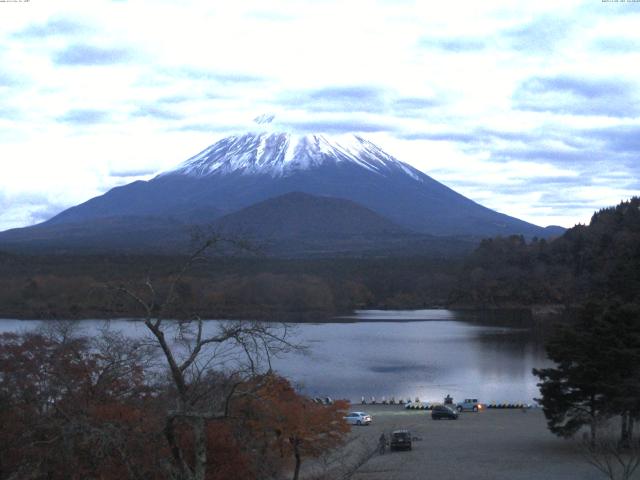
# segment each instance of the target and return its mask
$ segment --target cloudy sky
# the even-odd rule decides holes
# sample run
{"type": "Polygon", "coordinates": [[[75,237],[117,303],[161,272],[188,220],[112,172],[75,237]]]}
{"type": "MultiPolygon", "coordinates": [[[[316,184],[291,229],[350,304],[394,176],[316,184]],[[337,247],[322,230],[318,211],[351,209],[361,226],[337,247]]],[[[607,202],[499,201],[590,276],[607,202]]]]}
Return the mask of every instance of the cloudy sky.
{"type": "Polygon", "coordinates": [[[135,0],[78,2],[71,0],[0,0],[0,230],[32,224],[121,184],[145,178],[176,165],[224,136],[241,131],[260,113],[275,113],[281,125],[294,132],[360,133],[390,153],[476,201],[494,209],[541,225],[587,223],[593,211],[640,193],[640,1],[476,1],[436,2],[400,0],[288,0],[199,1],[135,0]]]}

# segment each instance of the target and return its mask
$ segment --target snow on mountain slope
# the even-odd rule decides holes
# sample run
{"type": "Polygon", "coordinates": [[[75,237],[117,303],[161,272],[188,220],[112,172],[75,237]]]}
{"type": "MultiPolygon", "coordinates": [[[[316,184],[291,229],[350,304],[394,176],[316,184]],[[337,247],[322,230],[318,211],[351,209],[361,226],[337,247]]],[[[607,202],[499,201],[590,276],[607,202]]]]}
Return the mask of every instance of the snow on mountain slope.
{"type": "Polygon", "coordinates": [[[198,177],[236,172],[243,174],[261,174],[277,177],[289,176],[297,171],[305,170],[328,163],[338,164],[347,162],[381,175],[400,170],[418,181],[422,180],[420,173],[415,169],[389,155],[370,142],[356,135],[329,136],[320,134],[298,135],[287,133],[260,132],[224,138],[186,161],[176,169],[162,175],[186,175],[198,177]]]}
{"type": "Polygon", "coordinates": [[[115,218],[130,218],[135,223],[140,218],[170,219],[186,224],[207,224],[222,216],[233,213],[257,203],[293,192],[351,201],[374,212],[399,226],[421,234],[474,237],[517,234],[544,237],[546,232],[542,228],[491,210],[465,197],[418,170],[396,159],[362,137],[351,135],[332,136],[320,133],[303,135],[284,133],[270,114],[258,118],[248,133],[227,137],[212,145],[174,169],[147,181],[138,181],[119,187],[62,212],[45,223],[46,228],[66,224],[88,225],[97,220],[115,218]]]}

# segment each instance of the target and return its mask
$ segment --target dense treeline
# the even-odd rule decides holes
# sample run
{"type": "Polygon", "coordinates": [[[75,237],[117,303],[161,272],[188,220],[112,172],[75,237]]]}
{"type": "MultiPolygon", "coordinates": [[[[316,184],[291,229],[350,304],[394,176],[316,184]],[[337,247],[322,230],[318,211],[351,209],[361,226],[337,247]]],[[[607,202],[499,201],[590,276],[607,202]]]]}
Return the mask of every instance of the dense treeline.
{"type": "Polygon", "coordinates": [[[552,241],[534,240],[528,243],[520,236],[484,240],[467,261],[460,279],[459,287],[453,295],[452,300],[462,303],[493,305],[518,304],[522,305],[558,303],[568,305],[579,304],[593,297],[604,297],[624,303],[639,301],[640,292],[640,198],[634,198],[615,207],[604,209],[594,214],[589,225],[579,225],[569,230],[562,236],[552,241]]]}
{"type": "Polygon", "coordinates": [[[633,430],[640,418],[640,198],[634,198],[615,207],[602,210],[594,215],[589,226],[579,226],[569,231],[561,238],[538,250],[538,257],[532,254],[532,247],[520,245],[521,253],[516,256],[519,261],[537,259],[544,264],[552,264],[564,270],[566,285],[549,276],[542,278],[563,301],[572,306],[574,322],[560,327],[548,340],[545,351],[554,366],[532,371],[540,378],[541,402],[550,430],[559,436],[571,437],[587,426],[590,432],[586,453],[590,462],[610,478],[617,478],[617,470],[621,470],[621,478],[629,478],[640,465],[640,439],[633,430]],[[614,441],[606,431],[613,423],[619,422],[619,437],[614,441]]]}
{"type": "MultiPolygon", "coordinates": [[[[302,320],[322,318],[357,308],[403,308],[445,304],[456,281],[459,260],[420,257],[386,258],[296,259],[278,259],[255,256],[225,258],[213,257],[201,262],[180,280],[178,290],[189,310],[172,312],[178,316],[226,317],[279,318],[302,320]]],[[[0,259],[0,316],[22,318],[69,318],[126,316],[139,314],[134,304],[113,298],[110,286],[136,283],[149,276],[160,288],[166,288],[176,270],[184,261],[184,257],[154,256],[81,256],[67,255],[49,256],[3,255],[0,259]]]]}
{"type": "MultiPolygon", "coordinates": [[[[609,292],[624,301],[636,301],[640,289],[640,199],[636,198],[617,206],[596,212],[589,225],[578,225],[554,240],[534,239],[527,242],[521,235],[483,240],[475,251],[467,257],[382,257],[302,259],[282,259],[256,255],[211,257],[180,280],[180,291],[190,308],[190,312],[174,312],[177,316],[195,314],[205,317],[225,317],[282,318],[293,320],[317,319],[358,308],[418,308],[432,306],[517,307],[536,305],[578,305],[595,293],[609,292]]],[[[111,301],[108,285],[137,282],[148,276],[160,285],[170,282],[176,267],[184,262],[185,257],[140,255],[28,255],[0,254],[0,316],[26,318],[63,318],[129,316],[137,313],[131,304],[111,301]]]]}

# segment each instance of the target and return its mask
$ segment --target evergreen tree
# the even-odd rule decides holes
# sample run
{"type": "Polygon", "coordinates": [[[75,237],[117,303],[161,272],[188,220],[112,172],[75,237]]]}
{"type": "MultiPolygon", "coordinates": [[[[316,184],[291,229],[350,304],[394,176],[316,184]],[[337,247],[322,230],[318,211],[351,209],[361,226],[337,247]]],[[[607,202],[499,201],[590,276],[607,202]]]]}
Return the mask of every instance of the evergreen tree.
{"type": "Polygon", "coordinates": [[[537,401],[542,405],[550,431],[560,436],[570,437],[584,426],[591,426],[591,441],[595,442],[597,425],[600,420],[616,416],[621,416],[621,443],[628,443],[632,435],[633,421],[640,416],[640,327],[638,307],[631,305],[605,307],[589,304],[583,309],[580,320],[574,326],[562,326],[546,345],[547,355],[557,366],[549,368],[534,369],[533,373],[541,379],[539,386],[543,397],[537,401]]]}
{"type": "Polygon", "coordinates": [[[606,382],[607,373],[599,362],[600,346],[598,339],[588,328],[577,328],[562,325],[546,346],[547,355],[556,365],[555,367],[533,370],[534,375],[538,376],[541,381],[539,385],[542,397],[536,400],[542,405],[549,429],[555,434],[564,437],[571,437],[584,426],[589,426],[591,430],[591,440],[595,442],[597,424],[604,411],[604,396],[603,387],[606,382]]]}

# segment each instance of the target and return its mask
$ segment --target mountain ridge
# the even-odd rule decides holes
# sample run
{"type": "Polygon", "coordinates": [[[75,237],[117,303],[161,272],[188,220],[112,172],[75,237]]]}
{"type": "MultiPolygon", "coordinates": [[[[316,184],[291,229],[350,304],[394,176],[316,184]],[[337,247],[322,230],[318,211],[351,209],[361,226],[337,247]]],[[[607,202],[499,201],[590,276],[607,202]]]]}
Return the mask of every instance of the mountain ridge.
{"type": "Polygon", "coordinates": [[[267,199],[225,216],[214,222],[213,227],[223,232],[244,232],[264,238],[279,237],[297,237],[314,236],[347,237],[355,235],[400,235],[414,233],[397,225],[369,209],[351,201],[337,198],[316,196],[301,192],[290,192],[280,196],[267,199]]]}
{"type": "Polygon", "coordinates": [[[258,132],[224,138],[208,147],[170,171],[164,172],[147,181],[138,181],[118,187],[71,208],[36,226],[0,233],[0,246],[5,240],[43,241],[43,235],[49,235],[47,242],[63,244],[70,229],[77,244],[82,237],[82,229],[86,229],[87,242],[96,242],[92,227],[113,238],[119,231],[108,231],[110,224],[116,225],[124,238],[129,230],[142,234],[133,219],[144,219],[155,231],[162,232],[167,224],[166,239],[185,236],[169,230],[213,223],[223,217],[264,201],[294,192],[353,202],[405,230],[416,234],[446,237],[453,236],[473,239],[520,234],[526,237],[548,237],[558,234],[556,229],[546,229],[489,209],[465,197],[411,166],[398,160],[362,137],[350,135],[333,137],[319,134],[295,136],[286,133],[258,132]]]}

